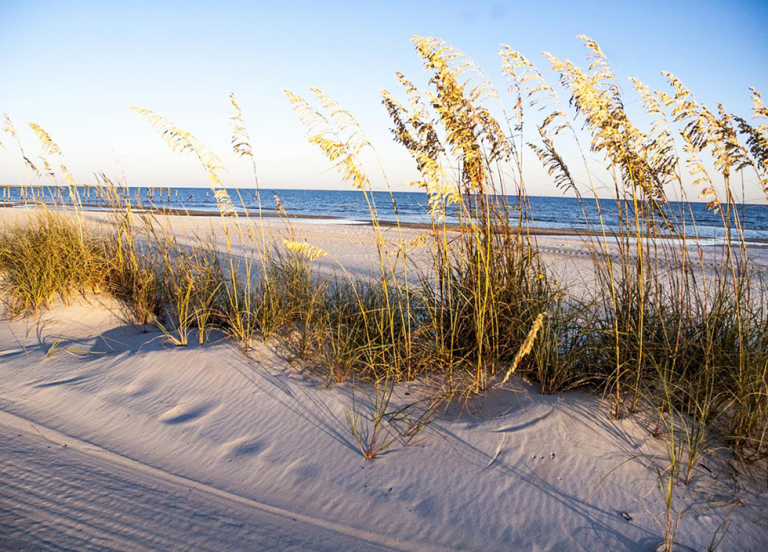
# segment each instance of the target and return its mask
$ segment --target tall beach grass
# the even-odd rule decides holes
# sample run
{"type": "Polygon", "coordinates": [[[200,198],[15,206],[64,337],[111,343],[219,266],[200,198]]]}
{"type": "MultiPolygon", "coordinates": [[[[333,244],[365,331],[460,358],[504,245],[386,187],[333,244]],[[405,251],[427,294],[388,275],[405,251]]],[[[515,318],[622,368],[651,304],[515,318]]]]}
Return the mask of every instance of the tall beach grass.
{"type": "MultiPolygon", "coordinates": [[[[371,381],[377,390],[372,442],[366,442],[359,415],[350,413],[350,425],[366,459],[391,442],[380,433],[394,383],[419,379],[429,383],[437,396],[465,400],[519,374],[535,382],[545,394],[583,386],[602,391],[615,418],[643,411],[655,420],[654,430],[675,436],[685,455],[684,484],[713,439],[726,444],[746,463],[768,457],[768,323],[765,282],[750,257],[740,214],[744,199],[735,183],[746,179],[768,193],[768,124],[768,110],[754,89],[752,117],[732,115],[721,104],[712,109],[699,103],[679,79],[666,72],[667,88],[655,92],[636,79],[628,100],[599,44],[585,36],[587,68],[547,54],[548,67],[558,78],[552,85],[524,55],[504,45],[499,52],[509,94],[501,94],[476,64],[440,39],[415,37],[413,41],[428,78],[422,89],[398,72],[401,95],[382,90],[382,103],[390,117],[393,139],[411,154],[420,179],[413,183],[429,196],[430,229],[413,239],[405,239],[398,223],[392,241],[381,227],[368,164],[389,183],[372,145],[353,116],[323,91],[311,87],[309,99],[288,90],[285,95],[307,127],[307,138],[367,201],[378,258],[369,277],[351,276],[341,264],[333,275],[315,270],[315,261],[330,254],[300,238],[301,230],[288,224],[281,241],[272,240],[261,206],[256,159],[240,104],[231,96],[233,152],[251,164],[259,200],[258,214],[247,219],[222,182],[223,162],[197,138],[151,110],[136,108],[173,151],[195,155],[209,179],[223,220],[224,248],[212,235],[180,242],[170,229],[103,176],[98,187],[111,206],[111,222],[98,228],[88,224],[60,149],[40,126],[32,125],[46,153],[60,161],[62,184],[69,192],[69,207],[42,204],[26,224],[4,229],[0,241],[0,270],[5,301],[12,316],[31,313],[83,290],[108,293],[121,302],[133,323],[157,325],[175,347],[189,345],[192,332],[201,345],[212,330],[220,331],[248,352],[256,340],[271,341],[332,382],[371,381]],[[539,159],[554,185],[579,198],[589,232],[584,238],[592,259],[594,281],[571,287],[555,281],[538,248],[524,167],[531,153],[539,159]],[[700,236],[689,196],[704,201],[722,220],[723,246],[706,246],[700,236]],[[598,198],[609,190],[619,217],[609,225],[598,198]],[[636,125],[625,106],[638,101],[645,113],[636,125]],[[413,252],[416,248],[428,248],[427,260],[413,252]],[[446,224],[446,213],[458,218],[458,225],[446,224]]],[[[668,546],[675,537],[667,526],[668,546]]]]}

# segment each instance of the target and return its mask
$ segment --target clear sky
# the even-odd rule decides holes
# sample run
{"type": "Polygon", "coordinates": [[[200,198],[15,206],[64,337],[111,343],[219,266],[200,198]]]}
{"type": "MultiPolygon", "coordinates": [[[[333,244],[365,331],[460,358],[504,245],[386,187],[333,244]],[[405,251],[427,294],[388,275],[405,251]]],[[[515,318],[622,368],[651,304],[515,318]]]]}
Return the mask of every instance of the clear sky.
{"type": "MultiPolygon", "coordinates": [[[[731,112],[749,114],[748,86],[755,86],[768,95],[768,1],[604,1],[544,0],[475,2],[431,1],[279,2],[181,1],[149,2],[0,0],[0,113],[9,113],[30,153],[37,157],[37,143],[25,123],[37,122],[60,144],[79,183],[92,182],[92,173],[125,174],[130,185],[207,186],[206,177],[191,158],[171,153],[144,120],[127,108],[135,104],[155,110],[192,133],[222,156],[229,168],[227,184],[250,186],[249,166],[229,154],[228,93],[237,93],[253,139],[263,187],[283,188],[345,188],[324,158],[303,140],[304,131],[281,92],[284,87],[302,93],[310,83],[323,89],[355,114],[378,149],[394,185],[413,178],[410,159],[389,139],[387,115],[380,103],[379,89],[398,89],[393,73],[398,69],[416,81],[424,75],[409,39],[415,34],[445,39],[480,63],[501,89],[505,89],[496,52],[500,43],[508,43],[545,69],[542,50],[583,63],[584,51],[576,35],[582,33],[600,41],[633,102],[635,98],[626,77],[636,76],[655,88],[664,85],[658,71],[668,70],[680,76],[703,103],[722,101],[731,112]]],[[[0,134],[9,153],[0,150],[0,182],[25,180],[24,173],[8,135],[0,134]]],[[[537,169],[528,181],[531,193],[558,194],[537,169]]]]}

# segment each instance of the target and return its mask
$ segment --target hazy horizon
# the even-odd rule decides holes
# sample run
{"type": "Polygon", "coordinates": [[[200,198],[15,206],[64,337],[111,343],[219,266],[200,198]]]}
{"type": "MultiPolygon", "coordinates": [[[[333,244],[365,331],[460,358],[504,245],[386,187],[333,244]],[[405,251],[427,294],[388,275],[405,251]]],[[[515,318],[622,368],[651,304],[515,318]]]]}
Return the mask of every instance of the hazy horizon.
{"type": "MultiPolygon", "coordinates": [[[[626,93],[628,111],[640,113],[640,105],[627,78],[634,75],[656,89],[665,86],[660,70],[675,72],[707,106],[721,100],[730,112],[750,116],[749,85],[768,93],[768,58],[754,53],[768,51],[768,41],[761,29],[768,8],[757,2],[695,2],[630,4],[545,2],[533,6],[518,2],[484,2],[470,7],[454,2],[393,3],[374,6],[345,2],[323,5],[299,2],[286,6],[232,2],[209,5],[199,2],[172,3],[124,2],[118,5],[89,2],[3,2],[0,6],[0,67],[4,80],[0,92],[0,112],[11,116],[31,160],[38,161],[39,145],[26,123],[40,123],[61,147],[78,184],[93,183],[93,174],[102,171],[135,187],[208,187],[206,176],[191,156],[173,154],[141,117],[127,108],[133,104],[152,109],[191,133],[217,153],[227,165],[226,186],[251,188],[250,165],[230,153],[228,120],[230,91],[237,93],[252,138],[263,189],[349,189],[319,152],[304,141],[304,130],[281,91],[283,87],[305,95],[308,84],[322,88],[356,116],[378,151],[392,187],[400,192],[416,175],[412,161],[403,148],[391,141],[389,119],[379,100],[381,88],[401,95],[394,73],[399,70],[420,85],[426,85],[425,73],[409,39],[415,34],[439,37],[467,54],[484,68],[502,94],[507,87],[499,66],[497,47],[504,42],[529,57],[553,84],[557,82],[541,53],[544,49],[585,66],[585,50],[575,35],[583,33],[598,40],[609,57],[626,93]]],[[[11,136],[0,132],[0,183],[26,183],[27,177],[11,136]]],[[[533,195],[561,196],[532,155],[526,165],[528,191],[533,195]]],[[[376,186],[384,186],[374,163],[369,169],[376,186]]]]}

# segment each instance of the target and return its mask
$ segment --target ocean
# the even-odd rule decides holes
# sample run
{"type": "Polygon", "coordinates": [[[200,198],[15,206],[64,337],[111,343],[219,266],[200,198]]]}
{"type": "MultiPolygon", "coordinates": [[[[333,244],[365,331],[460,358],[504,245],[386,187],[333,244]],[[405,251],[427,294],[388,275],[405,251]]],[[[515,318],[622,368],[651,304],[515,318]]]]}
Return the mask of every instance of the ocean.
{"type": "MultiPolygon", "coordinates": [[[[342,223],[366,222],[370,220],[369,208],[363,193],[355,191],[303,190],[293,189],[265,189],[261,191],[262,207],[267,212],[277,213],[276,194],[289,214],[308,218],[321,217],[342,223]]],[[[530,196],[530,203],[535,227],[543,229],[582,230],[589,228],[584,216],[593,222],[597,220],[597,209],[594,200],[585,200],[582,207],[576,198],[560,197],[530,196]]],[[[131,198],[140,201],[144,206],[217,212],[216,202],[211,191],[204,188],[171,188],[169,198],[166,188],[154,188],[151,194],[148,188],[128,188],[131,198]]],[[[374,192],[373,195],[380,220],[393,222],[397,219],[407,223],[429,223],[427,194],[415,192],[374,192]]],[[[768,204],[745,204],[739,206],[739,215],[747,240],[768,241],[768,204]]],[[[687,215],[687,233],[691,233],[691,215],[696,220],[700,237],[716,242],[721,241],[724,236],[720,215],[706,209],[705,203],[689,203],[690,211],[687,215]]],[[[257,198],[255,189],[229,189],[234,204],[254,212],[257,208],[257,198]]],[[[609,229],[616,226],[618,219],[617,204],[612,200],[601,200],[600,205],[605,223],[609,229]]],[[[102,204],[95,189],[80,188],[82,202],[92,209],[98,209],[102,204]]],[[[20,203],[20,189],[12,186],[10,202],[20,203]]],[[[671,201],[671,208],[678,214],[683,205],[671,201]]],[[[449,212],[446,218],[447,222],[457,222],[456,216],[449,212]]],[[[52,199],[52,189],[47,187],[46,198],[52,199]]],[[[514,198],[510,198],[510,205],[516,204],[514,198]]]]}

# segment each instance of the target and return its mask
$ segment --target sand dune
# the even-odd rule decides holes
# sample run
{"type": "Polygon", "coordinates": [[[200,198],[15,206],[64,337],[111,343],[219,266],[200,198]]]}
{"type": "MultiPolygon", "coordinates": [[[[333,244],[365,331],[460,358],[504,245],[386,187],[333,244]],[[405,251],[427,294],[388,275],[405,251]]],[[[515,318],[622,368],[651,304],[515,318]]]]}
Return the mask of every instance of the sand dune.
{"type": "MultiPolygon", "coordinates": [[[[654,466],[664,466],[665,449],[636,418],[614,421],[601,408],[599,399],[580,392],[544,397],[522,381],[473,401],[468,409],[446,411],[408,447],[400,443],[372,462],[363,461],[344,421],[353,400],[367,402],[365,390],[346,385],[331,387],[291,366],[276,352],[263,345],[247,356],[226,341],[202,347],[171,348],[158,333],[124,325],[109,309],[115,305],[83,302],[49,311],[38,319],[0,321],[0,545],[7,549],[182,549],[215,550],[249,549],[374,550],[650,550],[661,541],[663,508],[654,466]]],[[[768,492],[735,471],[725,455],[706,458],[689,487],[682,484],[675,502],[685,510],[678,541],[704,551],[720,525],[729,522],[721,550],[763,550],[768,538],[768,492]]],[[[399,399],[418,395],[418,386],[398,388],[399,399]]]]}

